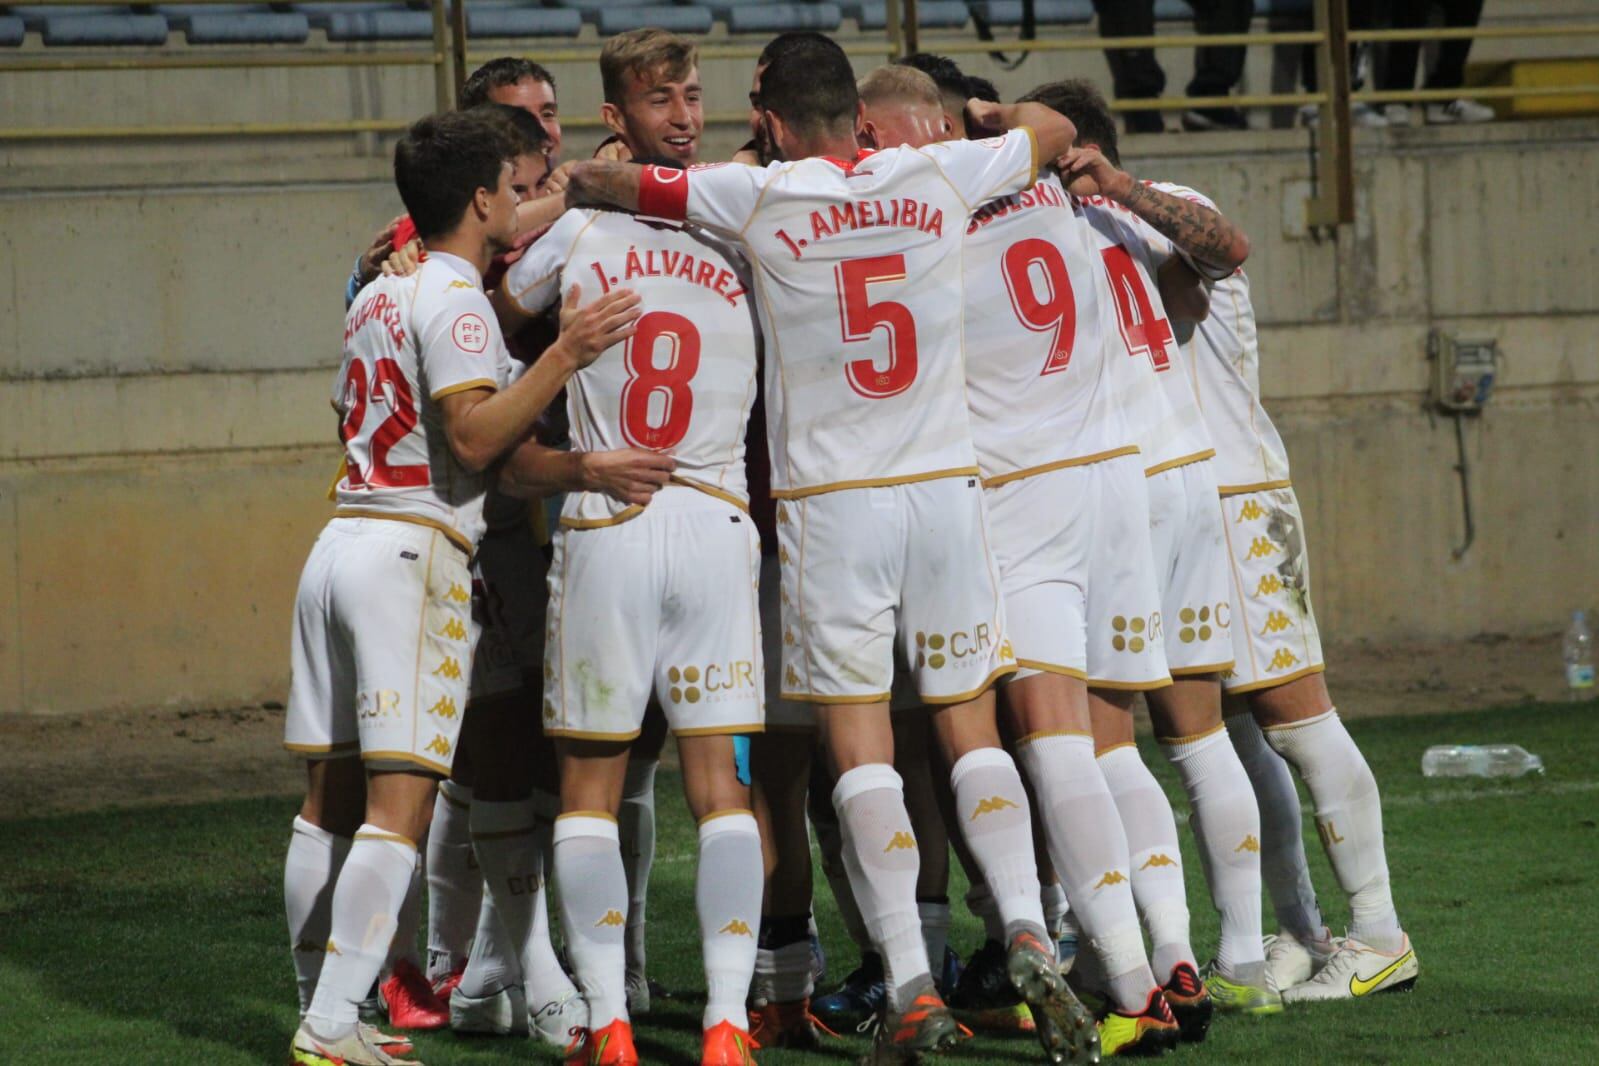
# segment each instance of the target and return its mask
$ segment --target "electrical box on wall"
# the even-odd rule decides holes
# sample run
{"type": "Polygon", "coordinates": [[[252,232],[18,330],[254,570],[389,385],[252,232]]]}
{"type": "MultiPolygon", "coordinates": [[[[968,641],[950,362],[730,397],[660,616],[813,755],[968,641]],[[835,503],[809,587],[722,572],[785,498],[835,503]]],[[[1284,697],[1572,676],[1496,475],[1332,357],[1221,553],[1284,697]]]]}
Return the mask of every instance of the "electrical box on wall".
{"type": "Polygon", "coordinates": [[[1433,363],[1432,400],[1445,412],[1473,413],[1481,411],[1490,397],[1496,380],[1499,356],[1496,339],[1460,339],[1434,329],[1429,338],[1429,356],[1433,363]]]}

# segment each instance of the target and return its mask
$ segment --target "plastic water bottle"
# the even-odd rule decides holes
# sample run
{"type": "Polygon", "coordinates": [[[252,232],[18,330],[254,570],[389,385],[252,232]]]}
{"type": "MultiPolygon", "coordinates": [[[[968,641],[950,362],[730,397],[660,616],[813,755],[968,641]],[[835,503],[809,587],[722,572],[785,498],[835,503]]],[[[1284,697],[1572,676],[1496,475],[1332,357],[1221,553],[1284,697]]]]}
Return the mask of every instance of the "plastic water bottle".
{"type": "Polygon", "coordinates": [[[1595,694],[1595,669],[1593,655],[1593,638],[1587,624],[1584,610],[1575,610],[1564,636],[1563,655],[1569,699],[1575,701],[1591,699],[1595,694]]]}
{"type": "Polygon", "coordinates": [[[1532,772],[1541,773],[1545,770],[1541,758],[1516,745],[1496,744],[1492,745],[1439,745],[1428,748],[1422,759],[1422,771],[1425,777],[1520,777],[1532,772]]]}

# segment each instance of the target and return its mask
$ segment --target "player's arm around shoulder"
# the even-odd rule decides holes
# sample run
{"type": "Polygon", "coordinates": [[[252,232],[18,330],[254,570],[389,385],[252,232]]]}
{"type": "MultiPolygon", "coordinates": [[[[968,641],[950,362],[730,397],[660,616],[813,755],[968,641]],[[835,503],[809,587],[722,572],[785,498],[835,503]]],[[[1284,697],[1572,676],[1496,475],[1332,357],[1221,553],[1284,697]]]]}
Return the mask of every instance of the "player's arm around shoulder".
{"type": "Polygon", "coordinates": [[[1157,270],[1156,279],[1162,302],[1169,318],[1180,322],[1197,323],[1207,319],[1210,309],[1210,292],[1205,278],[1190,265],[1182,256],[1174,254],[1165,260],[1157,270]]]}
{"type": "Polygon", "coordinates": [[[546,233],[534,240],[508,269],[498,287],[488,295],[502,329],[509,334],[521,329],[529,319],[543,314],[560,299],[560,280],[578,238],[593,218],[593,213],[585,210],[566,210],[546,233]]]}
{"type": "MultiPolygon", "coordinates": [[[[446,438],[457,459],[470,470],[480,473],[523,438],[537,419],[577,371],[593,362],[604,350],[632,336],[639,313],[639,297],[630,290],[618,289],[585,306],[579,306],[580,288],[574,284],[562,309],[560,336],[521,378],[504,390],[496,391],[493,384],[434,394],[439,400],[446,438]]],[[[457,338],[438,344],[447,358],[457,338]]],[[[479,303],[488,310],[487,298],[476,292],[479,303]]]]}

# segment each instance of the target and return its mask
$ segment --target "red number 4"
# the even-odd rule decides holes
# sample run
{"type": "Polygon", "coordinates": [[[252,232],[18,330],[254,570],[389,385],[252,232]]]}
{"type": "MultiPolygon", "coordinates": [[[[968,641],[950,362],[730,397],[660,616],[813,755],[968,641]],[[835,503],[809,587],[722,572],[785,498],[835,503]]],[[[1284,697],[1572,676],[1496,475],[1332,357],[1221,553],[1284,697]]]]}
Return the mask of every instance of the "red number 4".
{"type": "Polygon", "coordinates": [[[868,399],[882,399],[902,393],[912,385],[917,375],[918,360],[915,322],[909,309],[901,303],[890,301],[870,302],[868,288],[873,284],[903,281],[906,277],[904,256],[898,254],[842,261],[836,267],[835,280],[839,301],[843,340],[847,343],[867,341],[877,329],[887,330],[888,365],[880,370],[871,358],[854,360],[845,366],[846,379],[853,390],[868,399]]]}
{"type": "Polygon", "coordinates": [[[1130,355],[1150,357],[1155,372],[1165,371],[1171,365],[1166,345],[1173,343],[1174,335],[1167,319],[1157,315],[1136,264],[1124,245],[1116,245],[1102,250],[1111,285],[1120,329],[1130,355]]]}

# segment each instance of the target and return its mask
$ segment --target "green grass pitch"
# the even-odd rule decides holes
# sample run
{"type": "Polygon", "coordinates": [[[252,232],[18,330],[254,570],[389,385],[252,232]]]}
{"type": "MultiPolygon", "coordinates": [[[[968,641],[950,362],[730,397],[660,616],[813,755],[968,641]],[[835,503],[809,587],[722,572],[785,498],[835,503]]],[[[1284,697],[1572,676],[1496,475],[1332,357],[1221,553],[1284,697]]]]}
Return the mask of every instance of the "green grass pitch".
{"type": "MultiPolygon", "coordinates": [[[[1586,704],[1358,721],[1350,728],[1379,776],[1396,901],[1419,952],[1421,976],[1415,993],[1297,1010],[1266,1020],[1219,1018],[1205,1043],[1176,1053],[1193,1062],[1599,1062],[1599,942],[1593,933],[1599,909],[1599,704],[1586,704]],[[1519,742],[1546,758],[1546,777],[1512,782],[1428,781],[1419,774],[1419,755],[1431,742],[1519,742]]],[[[293,984],[281,911],[281,865],[296,797],[10,821],[0,831],[0,1063],[283,1063],[295,1019],[293,984]]],[[[641,1055],[650,1063],[697,1063],[699,960],[692,894],[694,834],[674,775],[662,774],[659,849],[651,892],[650,958],[653,976],[682,994],[637,1024],[641,1055]]],[[[430,1066],[552,1061],[527,1042],[460,1039],[443,1033],[418,1039],[418,1053],[430,1066]]],[[[1031,1041],[978,1038],[945,1056],[954,1063],[1042,1061],[1031,1041]]],[[[1215,920],[1184,831],[1196,951],[1214,944],[1215,920]]],[[[854,965],[821,878],[820,918],[833,981],[854,965]]],[[[1318,848],[1311,860],[1329,923],[1341,929],[1348,912],[1318,848]]],[[[816,1056],[763,1052],[765,1063],[848,1063],[864,1046],[857,1037],[816,1056]]],[[[965,952],[975,945],[979,928],[957,903],[952,943],[965,952]]],[[[1144,753],[1183,818],[1187,807],[1162,758],[1151,748],[1144,753]]]]}

